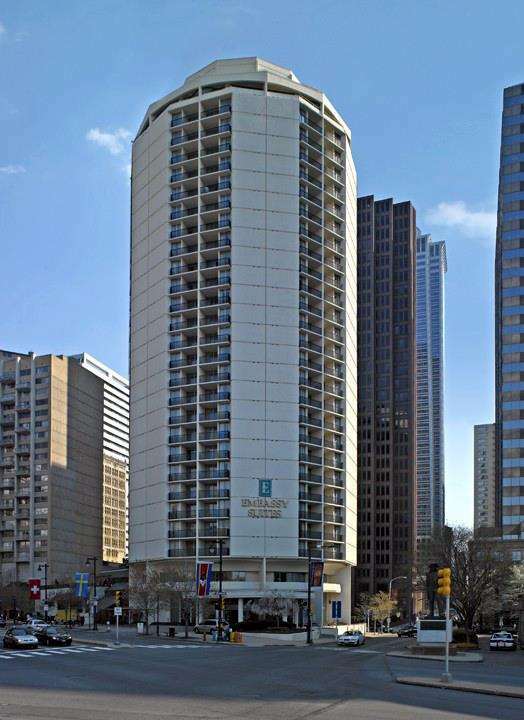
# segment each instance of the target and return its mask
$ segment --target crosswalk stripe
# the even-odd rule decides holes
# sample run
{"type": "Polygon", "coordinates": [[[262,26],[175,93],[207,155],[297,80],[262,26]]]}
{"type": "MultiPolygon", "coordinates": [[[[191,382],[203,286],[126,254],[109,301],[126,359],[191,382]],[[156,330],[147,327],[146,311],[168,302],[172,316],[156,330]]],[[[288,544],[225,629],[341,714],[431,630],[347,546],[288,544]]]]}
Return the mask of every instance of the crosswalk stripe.
{"type": "Polygon", "coordinates": [[[27,657],[32,657],[32,654],[25,653],[19,652],[17,652],[16,655],[12,656],[13,657],[24,657],[29,658],[27,657]]]}
{"type": "Polygon", "coordinates": [[[13,659],[13,656],[12,656],[5,654],[0,654],[0,659],[7,659],[5,660],[13,659]]]}
{"type": "Polygon", "coordinates": [[[54,654],[64,655],[65,653],[61,650],[50,650],[45,654],[50,655],[56,655],[54,654]]]}
{"type": "Polygon", "coordinates": [[[47,657],[50,654],[47,652],[33,651],[32,654],[35,655],[47,657]]]}

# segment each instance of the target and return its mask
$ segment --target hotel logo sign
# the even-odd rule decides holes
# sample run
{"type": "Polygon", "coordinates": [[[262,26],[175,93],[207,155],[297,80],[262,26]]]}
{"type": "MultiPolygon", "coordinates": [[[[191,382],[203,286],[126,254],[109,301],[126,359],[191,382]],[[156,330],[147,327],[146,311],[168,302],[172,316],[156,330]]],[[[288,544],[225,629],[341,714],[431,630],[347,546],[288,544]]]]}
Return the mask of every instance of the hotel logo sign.
{"type": "Polygon", "coordinates": [[[241,506],[247,509],[247,516],[250,518],[278,518],[282,517],[282,512],[288,505],[289,501],[284,499],[259,497],[260,498],[241,498],[241,506]]]}

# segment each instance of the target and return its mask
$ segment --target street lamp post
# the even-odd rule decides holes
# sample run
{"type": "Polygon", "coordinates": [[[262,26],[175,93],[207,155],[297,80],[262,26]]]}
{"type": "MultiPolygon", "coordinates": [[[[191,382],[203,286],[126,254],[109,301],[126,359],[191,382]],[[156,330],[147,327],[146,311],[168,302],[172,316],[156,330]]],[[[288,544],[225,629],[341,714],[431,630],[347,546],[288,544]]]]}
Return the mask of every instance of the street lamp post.
{"type": "MultiPolygon", "coordinates": [[[[389,580],[389,590],[388,595],[390,601],[392,598],[392,585],[395,580],[408,579],[406,576],[397,576],[389,580]]],[[[391,610],[389,607],[388,614],[388,629],[389,631],[391,620],[391,610]]]]}
{"type": "MultiPolygon", "coordinates": [[[[307,644],[312,644],[311,601],[311,592],[312,588],[311,577],[311,547],[308,543],[308,572],[307,595],[307,633],[306,640],[307,644]]],[[[328,544],[320,543],[316,545],[316,549],[323,549],[335,547],[334,543],[328,544]]],[[[322,602],[323,604],[323,597],[322,602]]]]}
{"type": "Polygon", "coordinates": [[[44,614],[45,622],[49,621],[48,620],[48,586],[47,588],[48,582],[48,565],[49,564],[45,563],[38,566],[38,572],[44,571],[44,614]]]}
{"type": "Polygon", "coordinates": [[[98,630],[97,621],[97,574],[96,576],[97,568],[97,556],[91,556],[86,559],[86,565],[90,565],[93,561],[93,630],[98,630]]]}
{"type": "MultiPolygon", "coordinates": [[[[219,610],[218,619],[217,638],[217,642],[222,640],[223,606],[223,583],[223,546],[224,538],[217,538],[216,543],[219,547],[219,610]]],[[[216,547],[212,546],[210,550],[212,554],[216,554],[216,547]]]]}
{"type": "Polygon", "coordinates": [[[308,562],[307,603],[307,644],[312,644],[311,629],[311,547],[308,543],[308,562]]]}

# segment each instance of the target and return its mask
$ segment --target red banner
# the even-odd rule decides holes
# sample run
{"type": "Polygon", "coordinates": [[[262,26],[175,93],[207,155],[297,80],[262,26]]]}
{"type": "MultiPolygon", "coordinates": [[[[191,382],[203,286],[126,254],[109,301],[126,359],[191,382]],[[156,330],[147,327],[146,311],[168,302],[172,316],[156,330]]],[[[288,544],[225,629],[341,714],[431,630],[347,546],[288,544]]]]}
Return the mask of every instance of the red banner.
{"type": "Polygon", "coordinates": [[[213,564],[211,563],[202,562],[198,563],[197,576],[197,593],[198,597],[205,597],[209,594],[212,576],[212,570],[213,564]]]}
{"type": "Polygon", "coordinates": [[[40,579],[30,579],[28,583],[30,598],[32,600],[40,600],[41,596],[41,583],[40,579]]]}

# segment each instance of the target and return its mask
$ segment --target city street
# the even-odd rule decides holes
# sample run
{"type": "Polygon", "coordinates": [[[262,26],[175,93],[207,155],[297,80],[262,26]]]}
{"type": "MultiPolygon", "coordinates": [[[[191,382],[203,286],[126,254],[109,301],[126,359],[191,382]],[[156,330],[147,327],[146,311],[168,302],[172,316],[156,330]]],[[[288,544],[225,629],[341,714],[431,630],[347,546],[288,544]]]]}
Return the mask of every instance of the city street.
{"type": "MultiPolygon", "coordinates": [[[[327,720],[354,718],[393,720],[480,718],[522,719],[524,704],[523,700],[400,685],[394,682],[395,675],[418,674],[439,676],[441,663],[385,657],[385,651],[405,646],[405,642],[392,638],[369,639],[363,648],[354,649],[322,644],[311,647],[270,647],[250,648],[236,645],[158,640],[136,638],[136,645],[113,649],[78,643],[69,648],[43,648],[35,652],[0,651],[0,718],[23,720],[105,720],[183,718],[213,719],[220,718],[249,718],[253,720],[320,718],[327,720]]],[[[484,663],[451,667],[455,676],[464,679],[521,685],[524,679],[524,652],[487,655],[484,663]]]]}

